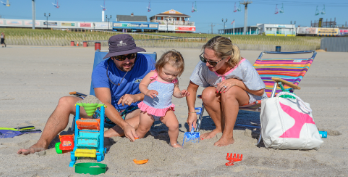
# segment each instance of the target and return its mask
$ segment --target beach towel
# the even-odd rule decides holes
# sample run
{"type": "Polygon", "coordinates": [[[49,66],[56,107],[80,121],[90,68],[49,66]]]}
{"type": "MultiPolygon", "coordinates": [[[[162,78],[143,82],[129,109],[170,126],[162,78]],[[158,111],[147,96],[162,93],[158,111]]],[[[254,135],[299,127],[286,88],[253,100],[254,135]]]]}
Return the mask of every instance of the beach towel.
{"type": "Polygon", "coordinates": [[[16,136],[23,135],[21,134],[36,133],[41,133],[41,130],[35,130],[25,131],[21,131],[5,130],[0,130],[0,138],[12,138],[16,136]]]}

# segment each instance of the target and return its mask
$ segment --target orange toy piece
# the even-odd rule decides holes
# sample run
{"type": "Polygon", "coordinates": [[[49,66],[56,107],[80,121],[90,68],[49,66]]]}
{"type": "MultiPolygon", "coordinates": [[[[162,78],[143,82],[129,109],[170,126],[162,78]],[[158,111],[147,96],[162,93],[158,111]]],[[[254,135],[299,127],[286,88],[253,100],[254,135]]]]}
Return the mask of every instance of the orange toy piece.
{"type": "Polygon", "coordinates": [[[62,151],[69,151],[73,150],[74,146],[74,135],[59,135],[59,138],[61,143],[59,147],[62,151]]]}
{"type": "Polygon", "coordinates": [[[134,163],[140,165],[140,164],[144,164],[148,162],[148,159],[142,160],[138,160],[134,159],[134,161],[133,159],[134,163]]]}
{"type": "Polygon", "coordinates": [[[82,130],[83,129],[89,129],[100,130],[100,119],[94,119],[82,118],[76,121],[76,122],[78,129],[82,130]]]}
{"type": "Polygon", "coordinates": [[[234,162],[241,161],[242,161],[243,157],[243,154],[239,155],[240,154],[227,153],[226,160],[228,160],[230,161],[225,164],[227,166],[233,166],[234,164],[234,162]]]}

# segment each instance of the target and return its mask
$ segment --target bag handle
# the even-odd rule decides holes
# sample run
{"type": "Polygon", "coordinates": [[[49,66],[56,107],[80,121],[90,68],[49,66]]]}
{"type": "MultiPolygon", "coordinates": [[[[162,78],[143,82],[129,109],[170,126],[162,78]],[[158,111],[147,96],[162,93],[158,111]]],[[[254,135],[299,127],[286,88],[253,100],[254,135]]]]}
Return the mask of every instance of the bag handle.
{"type": "Polygon", "coordinates": [[[300,109],[307,111],[307,115],[308,114],[312,112],[312,109],[306,105],[304,101],[299,97],[296,95],[292,93],[286,92],[281,92],[277,94],[277,97],[279,97],[283,95],[289,95],[295,97],[297,100],[298,105],[300,109]]]}

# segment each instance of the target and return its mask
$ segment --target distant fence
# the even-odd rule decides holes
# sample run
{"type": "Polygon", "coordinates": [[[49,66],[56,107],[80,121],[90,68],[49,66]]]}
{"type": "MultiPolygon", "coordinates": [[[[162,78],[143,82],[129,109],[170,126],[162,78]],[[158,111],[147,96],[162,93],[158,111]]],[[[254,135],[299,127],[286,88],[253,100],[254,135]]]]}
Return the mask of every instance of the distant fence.
{"type": "Polygon", "coordinates": [[[321,44],[320,48],[327,51],[334,52],[348,52],[348,37],[325,37],[321,39],[321,44]]]}

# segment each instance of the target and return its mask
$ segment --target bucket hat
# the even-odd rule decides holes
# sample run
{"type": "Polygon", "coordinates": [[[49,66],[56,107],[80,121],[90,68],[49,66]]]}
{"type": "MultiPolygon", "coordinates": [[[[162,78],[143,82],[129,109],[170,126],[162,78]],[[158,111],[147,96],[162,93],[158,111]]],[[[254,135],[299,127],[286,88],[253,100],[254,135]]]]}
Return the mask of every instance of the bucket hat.
{"type": "Polygon", "coordinates": [[[115,35],[109,38],[108,44],[109,46],[109,51],[107,55],[103,58],[109,58],[113,56],[117,56],[122,55],[139,52],[145,52],[146,50],[142,48],[138,47],[137,48],[133,38],[133,37],[127,34],[118,34],[120,35],[115,35]]]}

